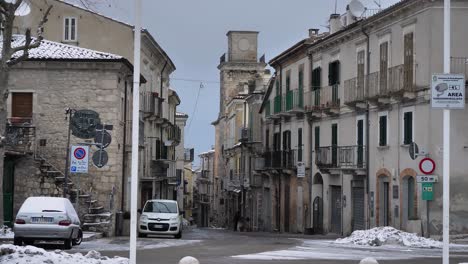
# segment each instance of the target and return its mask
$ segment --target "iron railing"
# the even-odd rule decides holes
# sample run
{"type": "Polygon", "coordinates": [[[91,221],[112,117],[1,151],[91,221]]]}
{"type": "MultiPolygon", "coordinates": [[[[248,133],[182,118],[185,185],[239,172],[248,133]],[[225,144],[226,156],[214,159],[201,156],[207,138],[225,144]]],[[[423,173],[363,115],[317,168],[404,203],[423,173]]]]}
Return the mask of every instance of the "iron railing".
{"type": "Polygon", "coordinates": [[[291,90],[286,92],[285,96],[283,98],[283,104],[282,108],[284,111],[301,110],[304,108],[304,93],[302,89],[298,89],[294,90],[291,90]]]}
{"type": "Polygon", "coordinates": [[[296,166],[295,159],[295,150],[268,150],[264,152],[265,168],[293,168],[296,166]]]}
{"type": "Polygon", "coordinates": [[[366,147],[362,145],[356,145],[354,146],[332,146],[320,147],[314,151],[316,152],[315,158],[317,166],[323,168],[330,168],[353,169],[366,168],[365,155],[366,147]]]}
{"type": "Polygon", "coordinates": [[[305,92],[305,110],[308,111],[320,110],[321,108],[321,101],[320,103],[321,98],[321,94],[320,89],[317,89],[313,90],[305,92]]]}

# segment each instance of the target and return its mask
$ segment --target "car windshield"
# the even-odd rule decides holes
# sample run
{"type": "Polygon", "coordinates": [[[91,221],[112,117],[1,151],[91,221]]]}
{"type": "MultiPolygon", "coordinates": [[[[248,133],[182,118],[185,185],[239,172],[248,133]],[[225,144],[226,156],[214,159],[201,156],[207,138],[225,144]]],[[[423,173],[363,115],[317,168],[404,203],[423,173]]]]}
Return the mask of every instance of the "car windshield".
{"type": "Polygon", "coordinates": [[[157,213],[177,213],[177,207],[176,203],[172,202],[171,202],[150,201],[146,203],[144,210],[144,212],[157,213]]]}

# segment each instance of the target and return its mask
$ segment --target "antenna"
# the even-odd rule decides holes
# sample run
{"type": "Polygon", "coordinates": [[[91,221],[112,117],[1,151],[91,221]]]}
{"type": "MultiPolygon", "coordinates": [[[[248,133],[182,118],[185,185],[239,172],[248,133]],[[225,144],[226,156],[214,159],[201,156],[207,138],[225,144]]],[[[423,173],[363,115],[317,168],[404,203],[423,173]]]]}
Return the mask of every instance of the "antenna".
{"type": "Polygon", "coordinates": [[[22,2],[15,12],[15,16],[27,16],[31,11],[30,4],[25,1],[23,2],[22,2]]]}
{"type": "Polygon", "coordinates": [[[374,0],[373,2],[378,6],[379,10],[381,10],[381,1],[379,0],[378,1],[374,0]]]}
{"type": "Polygon", "coordinates": [[[338,13],[337,12],[337,0],[335,0],[335,5],[334,14],[338,13]]]}
{"type": "Polygon", "coordinates": [[[358,0],[352,0],[349,4],[349,9],[351,13],[354,17],[359,17],[359,18],[363,16],[363,15],[366,10],[365,6],[358,0]]]}

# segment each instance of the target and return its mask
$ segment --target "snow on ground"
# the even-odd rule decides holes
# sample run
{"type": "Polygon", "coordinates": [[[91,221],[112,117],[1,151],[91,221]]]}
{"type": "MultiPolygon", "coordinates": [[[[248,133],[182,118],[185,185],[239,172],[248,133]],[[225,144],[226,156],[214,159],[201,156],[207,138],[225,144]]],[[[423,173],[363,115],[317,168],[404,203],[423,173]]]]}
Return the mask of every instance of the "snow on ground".
{"type": "Polygon", "coordinates": [[[2,226],[4,227],[0,228],[0,240],[5,239],[12,239],[14,236],[14,232],[11,230],[12,229],[6,226],[2,226]]]}
{"type": "MultiPolygon", "coordinates": [[[[366,257],[372,257],[378,260],[403,260],[419,258],[434,258],[443,256],[441,249],[417,248],[413,248],[397,245],[384,245],[380,247],[372,247],[368,245],[342,244],[338,244],[331,240],[322,240],[300,239],[301,245],[282,250],[272,251],[250,254],[233,256],[233,258],[241,259],[258,260],[314,260],[318,259],[331,260],[360,260],[366,257]]],[[[451,256],[454,257],[458,254],[463,257],[467,257],[468,246],[464,245],[451,245],[451,256]]]]}
{"type": "Polygon", "coordinates": [[[38,264],[42,263],[53,264],[128,264],[129,260],[126,258],[117,257],[113,258],[103,257],[99,252],[91,251],[84,255],[80,253],[70,254],[59,250],[51,251],[47,251],[43,249],[31,246],[20,247],[11,245],[3,244],[5,245],[0,245],[0,263],[30,264],[38,264]]]}
{"type": "Polygon", "coordinates": [[[341,244],[370,245],[371,246],[394,245],[400,245],[408,247],[417,248],[442,248],[442,242],[418,236],[418,235],[401,231],[392,227],[378,227],[367,230],[361,230],[355,231],[348,237],[341,239],[337,239],[334,243],[341,244]]]}
{"type": "MultiPolygon", "coordinates": [[[[84,242],[81,245],[72,247],[74,251],[84,252],[98,248],[101,251],[129,251],[129,237],[126,238],[108,238],[95,240],[84,242]]],[[[143,250],[163,248],[190,245],[202,242],[202,240],[190,240],[167,238],[154,238],[150,237],[148,238],[139,238],[137,242],[137,246],[138,250],[143,250]]]]}

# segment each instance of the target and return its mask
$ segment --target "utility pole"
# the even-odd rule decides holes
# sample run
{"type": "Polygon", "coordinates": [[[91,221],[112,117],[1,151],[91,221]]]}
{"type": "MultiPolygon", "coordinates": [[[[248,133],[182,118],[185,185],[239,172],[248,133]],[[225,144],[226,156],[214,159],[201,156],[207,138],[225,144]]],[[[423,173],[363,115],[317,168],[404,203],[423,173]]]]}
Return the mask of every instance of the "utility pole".
{"type": "Polygon", "coordinates": [[[133,85],[133,101],[132,124],[132,143],[131,176],[131,206],[130,247],[130,264],[136,264],[137,224],[137,202],[138,180],[138,171],[139,163],[138,159],[139,149],[139,113],[140,107],[139,102],[140,70],[141,42],[141,0],[135,0],[135,16],[134,39],[134,62],[133,85]]]}
{"type": "MultiPolygon", "coordinates": [[[[68,129],[67,144],[65,162],[64,182],[63,191],[63,197],[65,198],[67,197],[68,189],[69,168],[70,153],[70,149],[71,129],[71,120],[74,110],[70,108],[67,108],[65,114],[66,114],[66,118],[64,119],[68,120],[68,129]]],[[[77,195],[79,196],[79,192],[77,195]]]]}
{"type": "MultiPolygon", "coordinates": [[[[451,109],[444,109],[443,112],[443,264],[449,264],[449,229],[450,197],[450,115],[451,109]]],[[[451,70],[450,67],[450,63],[451,29],[451,0],[444,0],[444,59],[443,57],[444,65],[444,73],[449,74],[451,70]]]]}

